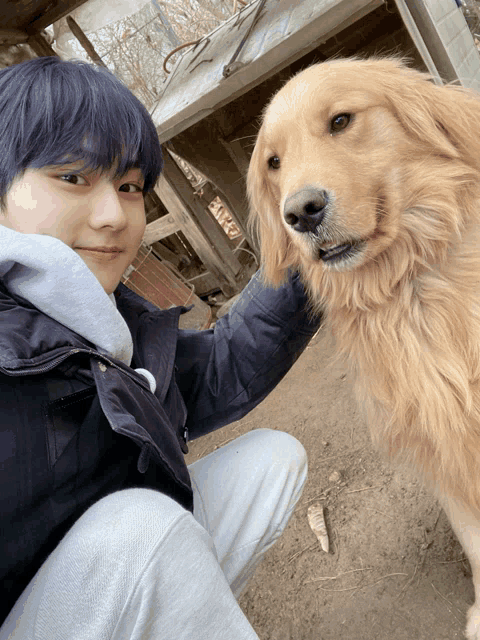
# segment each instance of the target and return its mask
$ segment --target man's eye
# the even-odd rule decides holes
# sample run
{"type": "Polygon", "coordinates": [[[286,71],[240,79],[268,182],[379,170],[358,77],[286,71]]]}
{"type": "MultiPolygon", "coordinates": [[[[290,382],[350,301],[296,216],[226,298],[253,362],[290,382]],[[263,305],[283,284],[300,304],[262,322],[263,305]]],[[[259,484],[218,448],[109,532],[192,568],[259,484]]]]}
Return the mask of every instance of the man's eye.
{"type": "Polygon", "coordinates": [[[65,181],[71,184],[78,185],[86,185],[87,183],[86,179],[81,176],[77,174],[64,174],[59,176],[61,180],[65,181]]]}
{"type": "Polygon", "coordinates": [[[143,191],[142,187],[138,185],[131,183],[125,183],[120,186],[119,190],[123,192],[132,193],[138,193],[143,191]]]}

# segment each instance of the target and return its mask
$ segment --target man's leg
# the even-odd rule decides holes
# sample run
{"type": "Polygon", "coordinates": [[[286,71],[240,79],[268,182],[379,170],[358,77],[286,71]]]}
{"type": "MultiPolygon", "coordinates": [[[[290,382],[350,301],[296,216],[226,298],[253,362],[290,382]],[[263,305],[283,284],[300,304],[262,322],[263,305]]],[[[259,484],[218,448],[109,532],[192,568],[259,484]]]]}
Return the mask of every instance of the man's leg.
{"type": "Polygon", "coordinates": [[[0,631],[0,640],[144,640],[259,640],[238,606],[231,589],[238,596],[264,553],[281,534],[301,493],[306,476],[306,457],[302,446],[288,434],[261,429],[245,435],[190,466],[194,490],[195,517],[165,495],[148,489],[131,489],[112,494],[92,506],[72,528],[44,564],[21,597],[0,631]]]}
{"type": "Polygon", "coordinates": [[[219,563],[234,594],[238,598],[267,549],[278,539],[285,527],[301,494],[307,475],[307,458],[303,446],[294,438],[287,433],[265,429],[258,429],[245,434],[189,466],[194,492],[194,516],[210,534],[214,542],[219,563]]]}
{"type": "Polygon", "coordinates": [[[41,568],[17,603],[0,631],[1,640],[155,640],[259,640],[240,609],[217,561],[210,536],[188,511],[161,493],[145,489],[130,489],[112,494],[92,506],[75,524],[41,568]]]}

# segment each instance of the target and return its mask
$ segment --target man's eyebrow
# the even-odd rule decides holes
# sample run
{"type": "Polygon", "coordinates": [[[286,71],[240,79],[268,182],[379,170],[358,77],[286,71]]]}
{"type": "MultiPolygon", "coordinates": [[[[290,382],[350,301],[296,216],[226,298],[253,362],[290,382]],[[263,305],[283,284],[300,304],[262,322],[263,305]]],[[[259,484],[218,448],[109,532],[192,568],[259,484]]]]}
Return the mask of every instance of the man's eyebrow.
{"type": "Polygon", "coordinates": [[[40,169],[55,170],[66,170],[74,172],[83,171],[88,172],[92,172],[96,169],[84,165],[80,162],[75,162],[71,163],[65,162],[67,163],[62,163],[46,165],[40,169]]]}

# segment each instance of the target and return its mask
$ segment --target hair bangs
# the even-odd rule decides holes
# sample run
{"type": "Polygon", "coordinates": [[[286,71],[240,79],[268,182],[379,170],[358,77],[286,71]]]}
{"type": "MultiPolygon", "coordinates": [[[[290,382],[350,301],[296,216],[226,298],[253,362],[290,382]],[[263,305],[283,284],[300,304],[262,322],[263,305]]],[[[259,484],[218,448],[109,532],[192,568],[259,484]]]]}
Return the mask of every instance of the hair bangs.
{"type": "Polygon", "coordinates": [[[37,59],[0,71],[0,146],[5,153],[8,164],[0,158],[0,196],[4,196],[15,177],[29,168],[40,168],[46,166],[79,163],[82,169],[103,170],[115,169],[115,177],[123,176],[130,168],[139,168],[144,178],[144,192],[150,191],[156,183],[162,167],[161,149],[155,127],[148,112],[138,99],[108,70],[82,62],[67,62],[51,57],[37,59]]]}

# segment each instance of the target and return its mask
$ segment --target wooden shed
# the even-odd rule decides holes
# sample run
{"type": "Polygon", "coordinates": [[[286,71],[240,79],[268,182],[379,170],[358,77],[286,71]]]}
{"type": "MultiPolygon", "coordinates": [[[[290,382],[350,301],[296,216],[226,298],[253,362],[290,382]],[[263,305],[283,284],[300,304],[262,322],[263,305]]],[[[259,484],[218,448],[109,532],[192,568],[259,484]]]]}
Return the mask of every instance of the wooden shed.
{"type": "MultiPolygon", "coordinates": [[[[459,80],[465,85],[480,87],[480,61],[478,52],[457,0],[275,0],[254,0],[228,20],[189,48],[172,68],[152,115],[165,151],[165,170],[153,197],[147,200],[147,230],[144,240],[152,253],[171,264],[188,288],[201,297],[219,290],[228,297],[239,291],[258,264],[255,239],[251,238],[247,224],[248,212],[245,188],[245,176],[261,113],[268,100],[291,75],[311,64],[336,56],[396,53],[410,57],[414,65],[431,73],[437,82],[459,80]],[[220,201],[232,216],[237,233],[228,234],[213,213],[212,204],[220,201]],[[192,178],[182,158],[207,179],[192,178]]],[[[55,55],[41,30],[81,4],[86,0],[31,0],[24,2],[5,0],[0,8],[0,46],[28,42],[37,55],[55,55]]]]}
{"type": "MultiPolygon", "coordinates": [[[[231,18],[187,50],[171,71],[152,115],[164,148],[182,157],[206,176],[231,212],[245,239],[244,247],[255,253],[255,242],[248,232],[245,176],[261,113],[273,93],[293,74],[311,64],[336,56],[383,54],[407,55],[418,68],[429,71],[439,83],[458,79],[465,85],[480,86],[480,57],[462,12],[455,0],[292,0],[254,0],[231,18]]],[[[192,218],[188,194],[189,184],[174,161],[168,154],[164,182],[158,193],[170,213],[170,218],[153,223],[150,240],[166,236],[169,224],[180,224],[181,216],[192,218]]],[[[238,290],[239,265],[237,252],[225,242],[219,243],[218,229],[215,235],[204,232],[204,238],[213,239],[211,250],[217,252],[217,260],[206,259],[216,273],[213,280],[200,282],[200,291],[207,291],[221,270],[227,289],[238,290]]],[[[204,219],[201,211],[197,221],[204,219]]]]}

